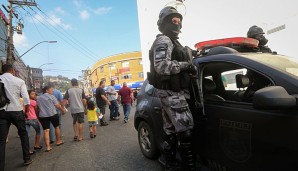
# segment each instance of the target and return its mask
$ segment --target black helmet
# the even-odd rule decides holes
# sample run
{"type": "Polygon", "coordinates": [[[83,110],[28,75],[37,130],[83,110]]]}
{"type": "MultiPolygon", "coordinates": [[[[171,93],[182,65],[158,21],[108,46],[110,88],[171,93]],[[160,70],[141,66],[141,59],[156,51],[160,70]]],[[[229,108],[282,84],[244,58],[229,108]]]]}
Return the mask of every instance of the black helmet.
{"type": "Polygon", "coordinates": [[[161,10],[159,15],[159,19],[157,23],[158,26],[161,27],[164,21],[167,16],[175,14],[179,16],[182,22],[182,18],[183,18],[181,14],[173,7],[169,6],[168,6],[166,7],[165,7],[161,10]]]}
{"type": "Polygon", "coordinates": [[[261,34],[265,34],[262,28],[259,27],[255,25],[251,27],[250,27],[247,33],[247,37],[251,38],[255,38],[255,36],[261,34]]]}

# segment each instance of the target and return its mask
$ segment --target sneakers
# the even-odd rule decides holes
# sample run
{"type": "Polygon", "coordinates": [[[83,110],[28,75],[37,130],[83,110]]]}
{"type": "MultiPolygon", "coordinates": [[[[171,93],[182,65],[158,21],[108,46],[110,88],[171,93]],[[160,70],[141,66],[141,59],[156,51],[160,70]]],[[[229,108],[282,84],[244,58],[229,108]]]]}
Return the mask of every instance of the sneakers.
{"type": "Polygon", "coordinates": [[[24,162],[24,166],[26,166],[30,165],[33,161],[33,159],[28,159],[30,160],[25,160],[24,162]]]}
{"type": "Polygon", "coordinates": [[[124,119],[124,122],[127,123],[128,123],[129,119],[124,119]]]}
{"type": "Polygon", "coordinates": [[[119,120],[119,117],[114,117],[110,119],[110,121],[119,120]]]}
{"type": "Polygon", "coordinates": [[[99,126],[105,126],[110,125],[108,123],[104,122],[99,124],[101,125],[99,126]]]}

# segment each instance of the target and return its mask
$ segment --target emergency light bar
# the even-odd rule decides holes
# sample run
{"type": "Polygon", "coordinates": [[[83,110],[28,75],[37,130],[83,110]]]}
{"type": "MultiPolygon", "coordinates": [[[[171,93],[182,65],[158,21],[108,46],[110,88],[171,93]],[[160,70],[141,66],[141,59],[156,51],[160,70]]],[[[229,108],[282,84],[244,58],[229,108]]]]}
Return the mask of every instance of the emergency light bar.
{"type": "Polygon", "coordinates": [[[195,48],[198,50],[210,49],[211,48],[219,46],[226,46],[228,47],[238,45],[236,46],[240,46],[252,48],[257,48],[258,46],[259,41],[255,39],[251,38],[241,37],[232,37],[234,38],[229,38],[219,39],[211,40],[197,43],[196,45],[195,43],[195,48]]]}

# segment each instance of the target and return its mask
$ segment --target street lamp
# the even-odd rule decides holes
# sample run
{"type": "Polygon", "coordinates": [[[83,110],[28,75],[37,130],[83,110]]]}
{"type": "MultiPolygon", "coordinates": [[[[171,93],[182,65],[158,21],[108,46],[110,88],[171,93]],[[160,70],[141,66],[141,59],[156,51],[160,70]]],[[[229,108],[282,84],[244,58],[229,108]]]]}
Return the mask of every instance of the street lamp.
{"type": "Polygon", "coordinates": [[[57,41],[42,41],[36,44],[32,47],[26,51],[26,52],[19,56],[19,59],[31,50],[38,45],[42,43],[57,43],[57,41]]]}
{"type": "Polygon", "coordinates": [[[45,65],[50,65],[55,63],[45,63],[41,65],[37,68],[40,68],[45,65]]]}

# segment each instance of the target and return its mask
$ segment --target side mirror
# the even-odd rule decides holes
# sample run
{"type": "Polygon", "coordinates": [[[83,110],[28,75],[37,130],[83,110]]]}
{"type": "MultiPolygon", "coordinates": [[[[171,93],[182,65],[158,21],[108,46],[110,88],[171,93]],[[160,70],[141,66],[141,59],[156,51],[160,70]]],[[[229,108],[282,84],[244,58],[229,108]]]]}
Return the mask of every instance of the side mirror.
{"type": "Polygon", "coordinates": [[[272,86],[264,88],[263,88],[255,92],[253,99],[253,106],[258,109],[287,109],[292,108],[297,106],[297,98],[288,94],[286,90],[283,87],[279,86],[272,86]]]}

